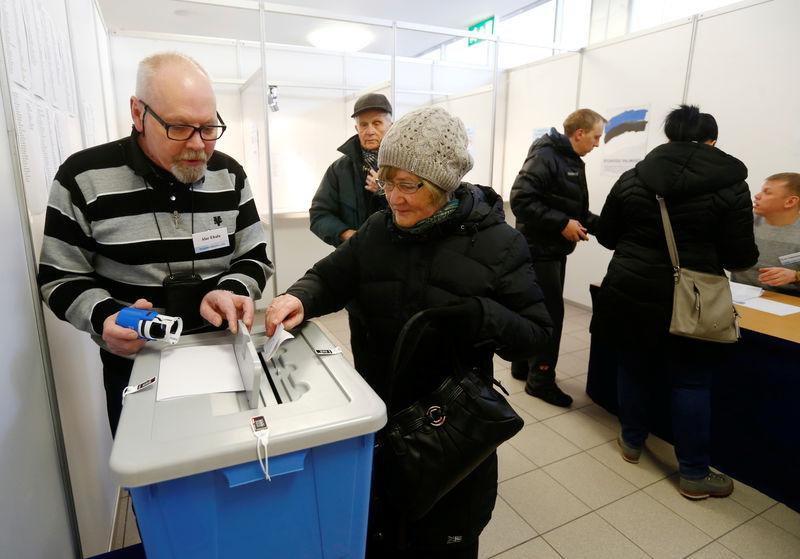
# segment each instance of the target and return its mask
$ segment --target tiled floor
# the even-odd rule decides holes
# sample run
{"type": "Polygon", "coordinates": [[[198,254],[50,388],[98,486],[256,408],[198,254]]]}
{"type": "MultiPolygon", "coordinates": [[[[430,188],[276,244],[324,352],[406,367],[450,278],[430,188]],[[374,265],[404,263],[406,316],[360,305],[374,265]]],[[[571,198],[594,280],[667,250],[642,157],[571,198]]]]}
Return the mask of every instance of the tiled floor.
{"type": "MultiPolygon", "coordinates": [[[[731,498],[692,502],[677,494],[677,464],[671,444],[651,436],[638,466],[621,460],[616,442],[618,419],[593,403],[585,392],[590,339],[588,329],[590,311],[568,304],[557,373],[559,385],[575,399],[570,409],[554,407],[524,393],[524,383],[511,378],[509,363],[495,357],[495,375],[511,394],[510,400],[527,423],[520,433],[499,449],[499,493],[492,521],[481,536],[480,555],[481,559],[630,558],[728,558],[757,559],[800,558],[800,514],[739,482],[731,498]]],[[[341,312],[317,320],[349,357],[349,332],[346,313],[341,312]]]]}
{"type": "MultiPolygon", "coordinates": [[[[558,382],[575,400],[569,409],[554,407],[524,393],[523,382],[512,379],[508,362],[495,358],[495,375],[511,393],[510,401],[527,423],[519,434],[499,448],[499,493],[492,520],[480,541],[480,559],[630,558],[763,559],[800,559],[800,514],[739,482],[731,498],[691,502],[677,493],[677,465],[671,445],[651,435],[638,466],[622,461],[616,445],[617,418],[591,402],[585,391],[589,346],[589,311],[568,304],[558,367],[558,382]]],[[[341,312],[316,320],[352,361],[346,313],[341,312]]],[[[116,545],[131,545],[139,541],[132,512],[123,497],[116,525],[125,527],[124,535],[115,539],[116,545]]]]}

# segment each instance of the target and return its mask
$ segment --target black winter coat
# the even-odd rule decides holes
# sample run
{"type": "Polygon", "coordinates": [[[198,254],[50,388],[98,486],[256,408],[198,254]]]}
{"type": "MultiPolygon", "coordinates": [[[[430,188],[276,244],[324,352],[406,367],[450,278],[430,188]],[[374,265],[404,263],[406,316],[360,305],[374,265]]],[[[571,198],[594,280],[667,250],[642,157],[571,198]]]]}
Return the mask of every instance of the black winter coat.
{"type": "Polygon", "coordinates": [[[343,155],[329,166],[313,198],[309,211],[311,231],[326,243],[336,247],[341,244],[340,234],[349,229],[357,230],[372,213],[387,206],[384,196],[372,193],[364,188],[369,167],[363,162],[360,142],[358,136],[354,135],[338,148],[343,155]]]}
{"type": "Polygon", "coordinates": [[[589,211],[589,201],[584,162],[574,150],[568,137],[551,128],[550,132],[534,141],[530,148],[525,161],[512,187],[510,198],[511,209],[516,218],[516,226],[527,239],[533,260],[544,260],[559,259],[573,252],[577,243],[565,239],[561,233],[571,219],[576,219],[593,234],[597,216],[589,211]]]}
{"type": "MultiPolygon", "coordinates": [[[[361,375],[385,399],[385,379],[389,370],[394,343],[405,321],[422,309],[447,305],[476,297],[482,313],[465,322],[474,322],[474,329],[458,322],[443,324],[423,337],[413,360],[427,371],[441,371],[443,376],[452,371],[452,357],[448,349],[453,343],[464,364],[477,367],[484,375],[492,376],[492,357],[495,352],[507,360],[531,358],[552,335],[552,326],[533,272],[525,239],[505,222],[501,199],[492,189],[462,183],[455,193],[460,205],[449,219],[416,236],[395,227],[389,210],[373,214],[355,235],[318,263],[287,291],[302,301],[306,319],[339,310],[353,298],[359,303],[368,332],[368,352],[361,375]]],[[[477,536],[489,520],[496,495],[496,459],[494,455],[440,501],[427,516],[408,529],[408,539],[420,538],[444,545],[448,535],[463,535],[464,541],[477,536]]],[[[391,397],[401,408],[439,385],[443,377],[407,380],[391,397]]]]}
{"type": "Polygon", "coordinates": [[[659,347],[664,351],[691,351],[703,347],[707,349],[721,345],[678,337],[668,334],[673,299],[673,275],[656,194],[664,197],[675,237],[681,266],[700,271],[722,275],[724,271],[747,268],[757,261],[758,250],[754,241],[752,209],[749,190],[746,183],[747,169],[742,162],[713,146],[691,142],[671,142],[655,148],[635,168],[624,173],[613,187],[604,205],[596,231],[598,242],[615,251],[596,299],[591,327],[592,334],[625,351],[648,351],[659,347]]]}

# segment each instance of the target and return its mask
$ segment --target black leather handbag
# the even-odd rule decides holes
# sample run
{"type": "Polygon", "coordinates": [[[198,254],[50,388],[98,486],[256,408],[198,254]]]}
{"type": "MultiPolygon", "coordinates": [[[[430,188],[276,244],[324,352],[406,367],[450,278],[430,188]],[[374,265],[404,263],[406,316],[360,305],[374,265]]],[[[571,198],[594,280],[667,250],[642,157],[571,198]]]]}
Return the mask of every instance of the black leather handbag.
{"type": "Polygon", "coordinates": [[[426,327],[425,310],[411,317],[402,330],[395,345],[387,394],[387,408],[390,414],[387,424],[377,435],[376,467],[380,468],[392,505],[412,521],[421,518],[446,494],[488,457],[500,444],[514,436],[523,426],[524,422],[503,396],[492,387],[496,385],[508,395],[498,381],[480,376],[475,369],[460,371],[457,356],[453,356],[454,371],[432,392],[420,398],[411,405],[394,413],[391,406],[391,396],[396,383],[414,372],[404,370],[426,327]]]}

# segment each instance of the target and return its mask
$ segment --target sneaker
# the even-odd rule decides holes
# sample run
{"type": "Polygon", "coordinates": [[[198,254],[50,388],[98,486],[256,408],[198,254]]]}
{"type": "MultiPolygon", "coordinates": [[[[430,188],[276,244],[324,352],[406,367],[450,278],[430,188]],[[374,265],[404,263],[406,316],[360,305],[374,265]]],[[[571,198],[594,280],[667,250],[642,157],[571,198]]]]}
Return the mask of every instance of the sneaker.
{"type": "Polygon", "coordinates": [[[532,388],[531,383],[526,383],[525,392],[530,395],[541,399],[550,404],[561,407],[569,407],[573,401],[572,397],[562,391],[557,385],[554,380],[532,388]]]}
{"type": "Polygon", "coordinates": [[[681,476],[679,484],[679,492],[685,497],[692,500],[700,500],[709,497],[728,497],[733,491],[733,481],[727,475],[711,472],[703,478],[695,479],[691,479],[681,476]]]}
{"type": "Polygon", "coordinates": [[[625,442],[620,434],[617,438],[617,442],[619,447],[622,458],[629,463],[638,464],[642,450],[641,448],[636,448],[629,445],[625,442]]]}

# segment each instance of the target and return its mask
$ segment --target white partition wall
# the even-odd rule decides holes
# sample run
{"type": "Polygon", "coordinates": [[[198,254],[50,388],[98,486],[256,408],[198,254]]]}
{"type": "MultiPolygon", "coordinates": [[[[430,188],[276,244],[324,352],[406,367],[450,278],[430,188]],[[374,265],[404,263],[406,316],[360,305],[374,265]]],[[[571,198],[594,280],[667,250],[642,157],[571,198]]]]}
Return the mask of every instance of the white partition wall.
{"type": "MultiPolygon", "coordinates": [[[[582,60],[578,106],[591,108],[608,118],[627,108],[647,107],[647,151],[665,141],[661,126],[667,113],[681,102],[689,58],[692,35],[692,23],[688,20],[677,25],[664,27],[617,41],[586,49],[582,60]]],[[[586,305],[590,304],[588,283],[602,281],[612,253],[599,245],[591,236],[590,241],[580,243],[568,261],[565,288],[565,297],[586,305]]],[[[584,157],[589,188],[591,212],[600,213],[607,195],[620,173],[605,173],[603,164],[609,150],[604,139],[599,147],[584,157]]]]}
{"type": "MultiPolygon", "coordinates": [[[[579,107],[590,107],[608,118],[627,108],[647,108],[646,152],[667,140],[663,134],[663,122],[668,112],[684,102],[699,105],[703,111],[714,114],[720,126],[719,148],[741,159],[749,167],[751,192],[756,193],[764,177],[774,172],[796,170],[800,146],[800,133],[795,123],[800,120],[800,105],[795,101],[798,79],[794,63],[800,56],[800,46],[795,38],[794,22],[800,21],[800,3],[789,0],[748,1],[665,25],[655,29],[587,48],[580,54],[568,54],[509,71],[503,172],[506,196],[523,161],[534,129],[554,125],[560,130],[564,116],[579,107]]],[[[579,245],[569,260],[564,298],[589,307],[589,283],[602,281],[611,253],[592,239],[579,245]]],[[[591,210],[599,215],[607,195],[620,173],[604,170],[604,160],[611,152],[604,141],[585,158],[591,210]]]]}
{"type": "Polygon", "coordinates": [[[503,175],[502,190],[505,199],[509,198],[511,187],[524,161],[534,136],[552,127],[562,130],[561,124],[566,116],[575,109],[581,53],[567,53],[542,62],[538,62],[508,71],[505,118],[505,147],[502,160],[503,175]]]}
{"type": "Polygon", "coordinates": [[[800,170],[800,103],[798,97],[800,74],[797,70],[800,59],[800,43],[797,38],[797,25],[800,20],[800,2],[793,0],[775,0],[768,2],[743,4],[740,9],[720,10],[703,15],[698,19],[696,39],[687,99],[715,115],[720,127],[718,147],[743,160],[749,171],[748,183],[753,194],[759,191],[765,177],[778,172],[800,170]]]}

